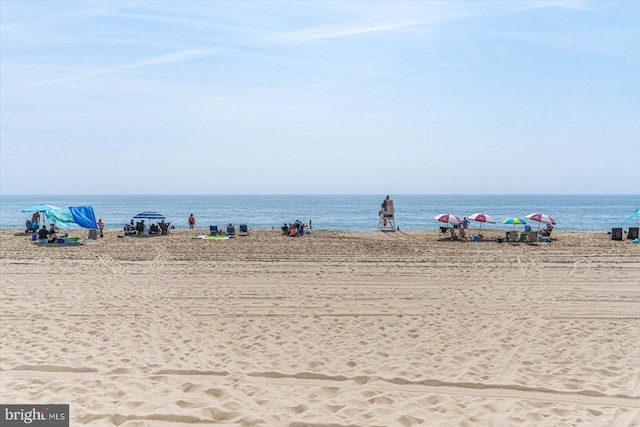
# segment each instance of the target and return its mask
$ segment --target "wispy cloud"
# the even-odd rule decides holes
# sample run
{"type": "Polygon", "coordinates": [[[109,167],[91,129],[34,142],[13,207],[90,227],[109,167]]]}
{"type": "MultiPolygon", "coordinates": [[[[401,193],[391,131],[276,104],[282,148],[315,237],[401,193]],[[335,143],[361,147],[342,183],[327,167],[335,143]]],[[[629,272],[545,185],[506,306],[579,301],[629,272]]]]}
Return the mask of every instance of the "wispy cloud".
{"type": "Polygon", "coordinates": [[[295,31],[273,34],[266,37],[267,40],[280,42],[293,43],[303,43],[318,40],[353,36],[371,33],[390,31],[397,30],[405,28],[418,26],[430,23],[430,21],[416,20],[411,21],[370,25],[365,25],[360,23],[352,24],[334,25],[310,27],[295,31]]]}
{"type": "MultiPolygon", "coordinates": [[[[265,37],[266,40],[287,43],[304,43],[319,40],[355,36],[374,33],[395,31],[408,28],[440,23],[441,22],[468,18],[472,15],[468,13],[429,13],[428,16],[418,16],[414,19],[410,19],[381,22],[355,22],[331,25],[327,25],[308,27],[297,30],[272,34],[265,37]]],[[[417,15],[424,15],[422,12],[417,15]]]]}
{"type": "Polygon", "coordinates": [[[148,0],[150,1],[116,1],[100,3],[86,3],[92,6],[97,4],[97,6],[85,8],[86,9],[79,8],[75,10],[62,13],[60,14],[64,16],[84,18],[89,18],[112,15],[120,11],[139,7],[152,5],[155,1],[148,0]]]}
{"type": "Polygon", "coordinates": [[[639,62],[640,52],[637,41],[637,31],[630,31],[615,29],[601,28],[603,29],[591,29],[588,34],[574,34],[559,32],[533,32],[529,31],[511,32],[488,32],[492,36],[516,40],[548,46],[555,48],[579,51],[586,53],[608,56],[635,62],[639,62]],[[621,42],[625,40],[629,43],[621,42]]]}
{"type": "Polygon", "coordinates": [[[534,0],[530,1],[525,1],[520,3],[515,7],[508,11],[523,11],[550,8],[566,9],[579,10],[594,10],[586,1],[578,0],[534,0]]]}
{"type": "Polygon", "coordinates": [[[217,49],[191,49],[187,50],[178,51],[163,55],[144,58],[128,64],[113,67],[101,68],[69,76],[44,81],[34,82],[30,86],[49,86],[82,79],[136,69],[144,67],[163,64],[185,62],[212,56],[222,53],[225,50],[217,49]]]}

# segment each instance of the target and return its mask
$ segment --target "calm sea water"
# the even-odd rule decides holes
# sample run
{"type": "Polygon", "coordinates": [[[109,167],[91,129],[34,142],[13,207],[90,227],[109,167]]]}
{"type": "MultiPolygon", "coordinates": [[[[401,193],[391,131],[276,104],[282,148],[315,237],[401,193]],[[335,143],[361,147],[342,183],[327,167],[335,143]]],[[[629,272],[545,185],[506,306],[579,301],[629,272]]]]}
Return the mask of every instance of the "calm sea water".
{"type": "MultiPolygon", "coordinates": [[[[230,222],[237,224],[244,223],[255,229],[279,228],[284,222],[313,220],[313,229],[366,231],[376,230],[378,222],[377,216],[384,195],[241,196],[237,195],[214,196],[210,195],[196,196],[101,195],[63,196],[40,195],[16,196],[0,195],[0,228],[22,228],[29,215],[20,211],[41,202],[61,207],[80,205],[92,205],[97,218],[103,218],[106,228],[120,228],[139,212],[150,210],[160,212],[177,228],[188,228],[187,219],[192,212],[196,218],[196,228],[208,228],[209,224],[224,225],[230,222]]],[[[392,195],[396,213],[396,224],[402,230],[436,229],[441,225],[432,218],[440,213],[451,213],[462,217],[478,212],[488,213],[498,220],[514,216],[524,218],[528,213],[541,212],[550,215],[557,221],[559,229],[572,230],[606,230],[616,226],[633,212],[640,207],[640,195],[551,195],[465,195],[461,196],[425,195],[392,195]]],[[[627,223],[635,226],[636,218],[627,223]]],[[[498,229],[512,226],[497,225],[498,229]]],[[[534,221],[531,226],[538,227],[534,221]]],[[[480,224],[472,223],[474,227],[480,224]]]]}

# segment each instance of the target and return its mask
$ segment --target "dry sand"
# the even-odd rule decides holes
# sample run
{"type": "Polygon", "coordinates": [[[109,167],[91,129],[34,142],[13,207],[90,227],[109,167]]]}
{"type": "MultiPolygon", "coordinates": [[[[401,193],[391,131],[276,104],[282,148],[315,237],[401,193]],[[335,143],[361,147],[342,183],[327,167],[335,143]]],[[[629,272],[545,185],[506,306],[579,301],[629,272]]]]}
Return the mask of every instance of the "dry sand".
{"type": "Polygon", "coordinates": [[[249,236],[217,241],[190,239],[206,230],[175,230],[168,236],[145,238],[118,238],[115,230],[106,232],[105,238],[75,247],[42,248],[13,234],[18,230],[1,230],[0,235],[1,312],[0,397],[3,403],[69,403],[72,426],[175,426],[194,423],[201,425],[346,426],[640,426],[640,246],[629,241],[613,242],[601,232],[554,232],[555,241],[536,245],[441,241],[435,231],[382,233],[317,231],[301,238],[281,237],[279,230],[252,230],[249,236]]]}

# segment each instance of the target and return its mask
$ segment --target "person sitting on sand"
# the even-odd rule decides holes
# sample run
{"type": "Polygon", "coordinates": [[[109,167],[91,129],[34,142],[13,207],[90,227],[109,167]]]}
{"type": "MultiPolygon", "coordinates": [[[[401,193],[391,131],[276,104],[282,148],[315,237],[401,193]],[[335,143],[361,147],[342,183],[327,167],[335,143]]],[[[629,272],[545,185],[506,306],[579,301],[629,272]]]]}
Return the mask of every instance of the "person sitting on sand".
{"type": "Polygon", "coordinates": [[[168,234],[168,223],[167,223],[163,220],[161,220],[159,224],[160,230],[161,230],[161,234],[165,235],[168,234]]]}
{"type": "Polygon", "coordinates": [[[49,234],[48,239],[48,243],[56,243],[56,242],[58,239],[57,235],[55,231],[50,231],[49,234]]]}
{"type": "Polygon", "coordinates": [[[144,235],[147,229],[145,222],[142,219],[140,222],[136,224],[136,229],[138,233],[138,235],[144,235]]]}
{"type": "Polygon", "coordinates": [[[49,232],[46,227],[46,225],[43,225],[41,229],[38,232],[38,238],[41,240],[47,240],[49,236],[49,232]]]}

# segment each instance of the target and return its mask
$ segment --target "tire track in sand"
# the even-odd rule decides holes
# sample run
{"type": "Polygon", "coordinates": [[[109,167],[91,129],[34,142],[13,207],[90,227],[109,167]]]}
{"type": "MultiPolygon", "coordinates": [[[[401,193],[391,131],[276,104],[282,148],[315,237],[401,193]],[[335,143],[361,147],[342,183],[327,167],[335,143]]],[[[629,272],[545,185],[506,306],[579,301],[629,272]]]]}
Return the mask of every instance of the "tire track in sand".
{"type": "Polygon", "coordinates": [[[351,382],[360,387],[398,391],[423,393],[428,392],[433,393],[481,397],[504,398],[553,402],[561,402],[588,405],[611,406],[634,408],[640,409],[640,397],[620,395],[610,396],[596,391],[588,390],[574,392],[523,386],[512,384],[489,384],[483,383],[449,382],[432,379],[417,381],[412,381],[401,378],[385,378],[364,375],[355,377],[333,376],[304,372],[291,375],[274,372],[256,372],[247,374],[261,382],[267,382],[282,383],[291,385],[300,384],[323,386],[327,386],[331,383],[339,383],[351,382]]]}

